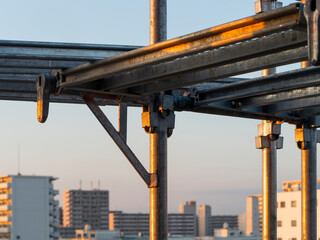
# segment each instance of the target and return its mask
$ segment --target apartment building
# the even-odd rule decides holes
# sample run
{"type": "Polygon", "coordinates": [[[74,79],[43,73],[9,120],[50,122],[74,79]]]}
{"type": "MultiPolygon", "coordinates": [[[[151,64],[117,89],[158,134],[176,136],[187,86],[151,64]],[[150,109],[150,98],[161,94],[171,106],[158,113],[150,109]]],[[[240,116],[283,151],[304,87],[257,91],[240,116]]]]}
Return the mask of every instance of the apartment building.
{"type": "Polygon", "coordinates": [[[68,190],[64,191],[63,196],[63,227],[71,227],[77,229],[83,229],[85,225],[90,225],[92,229],[109,229],[109,192],[106,190],[96,190],[68,190]]]}
{"type": "MultiPolygon", "coordinates": [[[[141,213],[124,213],[121,211],[113,211],[109,213],[109,230],[119,230],[125,235],[149,235],[149,214],[141,213]]],[[[193,214],[179,214],[168,214],[168,233],[172,236],[178,235],[181,236],[195,236],[196,232],[195,219],[193,214]]]]}
{"type": "Polygon", "coordinates": [[[198,236],[202,237],[207,236],[212,236],[213,234],[213,232],[211,226],[211,207],[208,205],[204,205],[204,204],[198,207],[198,236]]]}
{"type": "Polygon", "coordinates": [[[49,176],[37,176],[15,175],[0,176],[0,239],[21,239],[44,240],[53,240],[58,239],[59,236],[57,231],[59,214],[58,209],[59,202],[53,198],[58,194],[58,191],[53,189],[53,181],[57,179],[49,176]]]}

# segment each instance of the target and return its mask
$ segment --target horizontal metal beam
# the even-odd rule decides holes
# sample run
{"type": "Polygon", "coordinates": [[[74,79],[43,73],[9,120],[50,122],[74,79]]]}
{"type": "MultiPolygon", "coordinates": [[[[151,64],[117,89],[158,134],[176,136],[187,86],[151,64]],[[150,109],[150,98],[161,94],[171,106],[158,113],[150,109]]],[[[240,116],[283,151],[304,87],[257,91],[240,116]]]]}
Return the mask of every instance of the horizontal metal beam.
{"type": "Polygon", "coordinates": [[[243,98],[269,94],[283,91],[317,85],[320,83],[320,68],[316,67],[311,67],[309,68],[301,69],[273,75],[248,80],[236,83],[229,84],[225,86],[213,89],[203,90],[199,92],[199,105],[205,105],[210,103],[226,101],[228,100],[239,101],[243,98]]]}
{"type": "MultiPolygon", "coordinates": [[[[141,68],[119,75],[92,82],[95,84],[91,87],[87,85],[87,90],[124,94],[146,95],[162,91],[175,89],[203,82],[211,81],[227,77],[270,67],[306,60],[308,56],[306,44],[307,35],[303,32],[290,30],[292,31],[282,32],[271,36],[245,42],[238,44],[216,49],[174,60],[141,68]]],[[[79,85],[69,87],[73,89],[79,88],[79,85]]]]}
{"type": "Polygon", "coordinates": [[[209,50],[255,38],[260,36],[264,36],[296,27],[301,23],[303,16],[301,13],[301,4],[294,4],[287,7],[235,21],[188,35],[163,42],[132,51],[128,53],[102,60],[96,62],[91,64],[87,64],[62,71],[62,77],[60,83],[60,88],[65,88],[109,77],[132,70],[136,68],[159,63],[209,50]]]}

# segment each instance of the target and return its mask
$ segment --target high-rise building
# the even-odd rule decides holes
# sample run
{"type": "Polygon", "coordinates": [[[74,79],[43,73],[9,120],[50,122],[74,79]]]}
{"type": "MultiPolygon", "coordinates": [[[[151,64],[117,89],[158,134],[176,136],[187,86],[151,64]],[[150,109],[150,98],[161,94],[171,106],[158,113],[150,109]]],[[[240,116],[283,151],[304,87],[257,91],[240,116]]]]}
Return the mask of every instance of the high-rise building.
{"type": "Polygon", "coordinates": [[[208,205],[200,205],[198,209],[198,236],[212,236],[213,234],[211,227],[211,207],[208,205]]]}
{"type": "Polygon", "coordinates": [[[179,213],[182,214],[193,214],[194,216],[194,232],[193,236],[197,236],[197,214],[196,201],[187,201],[184,205],[182,202],[179,206],[179,213]]]}
{"type": "Polygon", "coordinates": [[[179,208],[179,213],[182,214],[192,214],[196,215],[196,201],[187,201],[186,204],[180,203],[179,208]]]}
{"type": "Polygon", "coordinates": [[[255,196],[248,196],[246,202],[246,230],[245,232],[246,236],[251,236],[249,235],[258,236],[260,235],[260,231],[259,212],[259,198],[255,196]]]}
{"type": "Polygon", "coordinates": [[[64,227],[70,227],[78,229],[83,229],[85,225],[90,225],[92,229],[109,229],[109,192],[106,190],[66,190],[63,194],[63,223],[64,227]]]}
{"type": "Polygon", "coordinates": [[[59,202],[53,198],[59,192],[53,188],[53,182],[56,178],[44,176],[8,175],[0,177],[0,239],[21,239],[44,240],[49,240],[58,239],[58,233],[56,229],[58,226],[58,206],[59,202]]]}
{"type": "MultiPolygon", "coordinates": [[[[121,211],[111,211],[109,214],[109,230],[119,230],[125,235],[149,235],[149,214],[141,213],[124,213],[121,211]]],[[[195,226],[195,219],[193,214],[180,214],[174,213],[176,214],[168,214],[168,233],[172,236],[178,235],[181,236],[195,236],[196,231],[195,226]]]]}

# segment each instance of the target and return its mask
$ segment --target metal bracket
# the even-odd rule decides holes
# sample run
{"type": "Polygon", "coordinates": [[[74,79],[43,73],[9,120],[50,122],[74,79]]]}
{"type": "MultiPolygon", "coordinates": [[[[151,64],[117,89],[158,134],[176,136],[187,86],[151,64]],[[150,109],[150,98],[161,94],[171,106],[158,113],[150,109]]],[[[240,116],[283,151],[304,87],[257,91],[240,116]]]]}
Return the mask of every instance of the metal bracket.
{"type": "Polygon", "coordinates": [[[255,12],[256,14],[270,11],[275,9],[280,8],[284,5],[283,4],[282,2],[277,2],[277,0],[257,0],[255,3],[255,12]]]}
{"type": "Polygon", "coordinates": [[[155,173],[151,173],[150,176],[150,185],[149,183],[148,188],[157,188],[158,186],[158,175],[155,173]]]}
{"type": "Polygon", "coordinates": [[[304,14],[307,22],[308,40],[308,50],[309,60],[312,64],[317,66],[320,64],[319,51],[319,16],[320,4],[320,0],[307,0],[305,1],[304,14]]]}
{"type": "Polygon", "coordinates": [[[302,150],[306,150],[310,148],[310,143],[314,141],[316,141],[318,144],[320,141],[320,131],[315,128],[307,128],[303,125],[296,125],[295,134],[295,138],[298,148],[302,150]]]}
{"type": "Polygon", "coordinates": [[[174,99],[172,95],[159,95],[155,97],[154,101],[152,101],[154,105],[145,106],[143,109],[142,118],[142,126],[148,134],[149,133],[154,133],[156,129],[159,125],[159,121],[163,120],[164,118],[167,122],[167,135],[169,138],[172,134],[173,130],[175,126],[174,102],[174,99]]]}
{"type": "Polygon", "coordinates": [[[149,187],[156,187],[158,184],[157,178],[158,177],[153,174],[148,173],[147,171],[126,143],[121,135],[122,134],[117,131],[109,120],[102,111],[94,100],[92,96],[86,95],[83,96],[83,98],[89,108],[113,140],[129,161],[138,173],[140,176],[148,186],[149,187]]]}
{"type": "Polygon", "coordinates": [[[55,77],[48,74],[39,74],[36,81],[37,97],[37,118],[40,123],[44,123],[48,117],[49,109],[50,98],[50,94],[54,93],[56,84],[56,79],[55,77]]]}
{"type": "Polygon", "coordinates": [[[263,121],[263,123],[258,125],[258,137],[255,138],[256,148],[258,149],[269,148],[270,146],[270,141],[276,141],[277,149],[282,149],[283,147],[283,137],[280,137],[281,131],[281,125],[276,122],[272,121],[263,121]]]}

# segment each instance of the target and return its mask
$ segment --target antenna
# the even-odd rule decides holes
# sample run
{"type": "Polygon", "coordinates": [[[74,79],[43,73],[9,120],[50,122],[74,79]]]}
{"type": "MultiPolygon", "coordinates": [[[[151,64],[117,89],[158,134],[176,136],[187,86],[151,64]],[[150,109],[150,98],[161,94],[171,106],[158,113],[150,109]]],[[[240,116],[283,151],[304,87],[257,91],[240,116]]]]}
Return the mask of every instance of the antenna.
{"type": "Polygon", "coordinates": [[[17,165],[18,169],[18,175],[21,175],[20,170],[20,144],[18,144],[18,157],[17,162],[18,160],[18,167],[17,165]]]}

